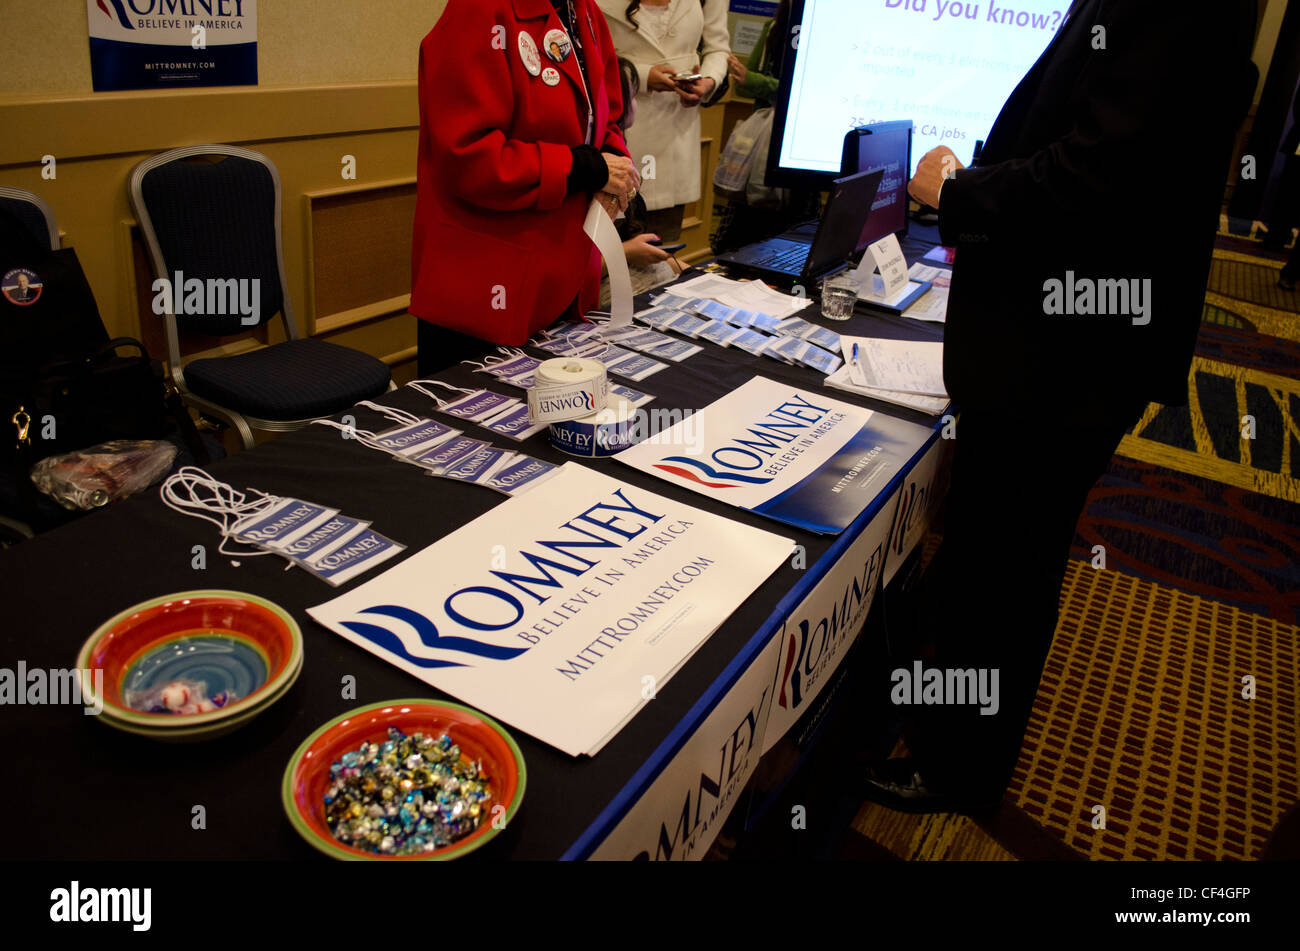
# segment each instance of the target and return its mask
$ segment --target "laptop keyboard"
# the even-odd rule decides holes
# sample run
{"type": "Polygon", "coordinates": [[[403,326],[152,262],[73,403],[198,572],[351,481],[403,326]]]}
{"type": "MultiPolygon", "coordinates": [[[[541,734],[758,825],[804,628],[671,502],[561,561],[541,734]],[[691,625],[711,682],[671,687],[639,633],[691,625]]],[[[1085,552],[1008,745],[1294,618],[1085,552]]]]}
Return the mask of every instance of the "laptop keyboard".
{"type": "Polygon", "coordinates": [[[793,274],[801,274],[803,270],[811,249],[808,245],[799,244],[788,247],[781,247],[775,248],[762,255],[754,258],[749,262],[751,265],[793,274]]]}

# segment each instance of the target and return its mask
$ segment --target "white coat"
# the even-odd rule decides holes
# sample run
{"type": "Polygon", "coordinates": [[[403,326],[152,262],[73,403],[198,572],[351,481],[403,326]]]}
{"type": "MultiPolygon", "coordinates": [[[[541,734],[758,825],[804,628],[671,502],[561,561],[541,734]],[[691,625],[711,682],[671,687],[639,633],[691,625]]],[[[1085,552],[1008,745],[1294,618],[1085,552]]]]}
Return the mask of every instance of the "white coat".
{"type": "MultiPolygon", "coordinates": [[[[671,0],[667,20],[667,33],[660,46],[626,19],[627,0],[596,0],[608,22],[617,54],[636,65],[641,90],[637,98],[635,122],[625,135],[631,156],[643,177],[641,192],[650,211],[699,200],[701,193],[701,135],[700,106],[684,107],[675,92],[649,92],[649,69],[663,63],[675,72],[697,71],[714,81],[717,94],[727,74],[729,53],[728,0],[671,0]],[[652,166],[654,178],[646,173],[652,166]]],[[[644,13],[636,17],[644,23],[644,13]]]]}

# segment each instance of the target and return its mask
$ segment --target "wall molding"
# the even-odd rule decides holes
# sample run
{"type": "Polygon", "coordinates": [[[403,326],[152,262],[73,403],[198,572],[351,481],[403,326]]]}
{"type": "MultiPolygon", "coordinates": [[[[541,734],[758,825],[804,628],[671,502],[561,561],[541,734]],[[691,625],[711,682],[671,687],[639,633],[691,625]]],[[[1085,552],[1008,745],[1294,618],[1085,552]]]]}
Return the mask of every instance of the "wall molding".
{"type": "Polygon", "coordinates": [[[106,93],[67,97],[40,97],[0,101],[0,129],[41,129],[38,139],[18,135],[0,138],[0,166],[38,164],[43,154],[52,154],[61,161],[127,154],[159,152],[186,144],[261,142],[419,128],[417,84],[414,80],[326,85],[273,87],[223,87],[182,91],[106,93]]]}

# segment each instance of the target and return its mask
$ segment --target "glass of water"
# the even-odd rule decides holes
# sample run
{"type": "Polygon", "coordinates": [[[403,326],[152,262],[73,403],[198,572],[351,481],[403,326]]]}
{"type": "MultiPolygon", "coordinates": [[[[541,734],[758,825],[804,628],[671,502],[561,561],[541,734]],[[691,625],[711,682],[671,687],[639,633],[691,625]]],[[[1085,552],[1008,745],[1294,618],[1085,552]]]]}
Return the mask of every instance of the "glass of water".
{"type": "Polygon", "coordinates": [[[830,320],[843,321],[853,316],[856,303],[858,299],[858,284],[850,271],[824,279],[822,286],[821,300],[822,316],[830,320]]]}

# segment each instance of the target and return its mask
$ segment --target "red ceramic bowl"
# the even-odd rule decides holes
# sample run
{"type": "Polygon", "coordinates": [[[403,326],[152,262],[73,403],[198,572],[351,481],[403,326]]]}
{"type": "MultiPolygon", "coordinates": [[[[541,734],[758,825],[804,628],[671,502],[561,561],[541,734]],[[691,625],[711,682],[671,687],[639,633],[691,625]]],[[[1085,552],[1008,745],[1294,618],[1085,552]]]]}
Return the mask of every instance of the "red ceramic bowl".
{"type": "Polygon", "coordinates": [[[523,757],[513,738],[497,722],[469,708],[457,704],[419,699],[398,699],[363,706],[330,721],[312,733],[292,755],[282,779],[282,802],[290,822],[310,845],[337,859],[401,861],[444,860],[459,857],[483,845],[504,828],[517,812],[524,792],[527,777],[523,757]],[[390,724],[405,733],[448,734],[467,759],[481,761],[491,781],[492,799],[487,815],[477,830],[459,841],[432,852],[405,856],[390,856],[360,850],[337,841],[326,823],[324,797],[330,783],[330,766],[345,753],[357,750],[363,742],[384,742],[390,724]]]}
{"type": "Polygon", "coordinates": [[[103,670],[102,696],[106,723],[140,733],[208,733],[229,721],[247,719],[250,712],[286,690],[301,670],[302,640],[298,625],[286,611],[265,599],[234,591],[203,590],[178,593],[150,600],[125,610],[99,627],[83,646],[78,657],[79,669],[103,670]],[[161,647],[184,642],[186,638],[221,636],[238,642],[243,650],[257,653],[265,665],[265,679],[252,691],[225,706],[209,712],[184,715],[145,712],[127,707],[123,697],[123,681],[138,661],[161,647]]]}

